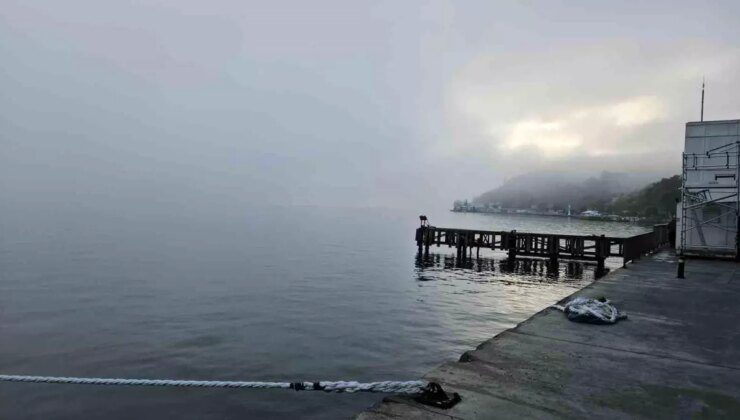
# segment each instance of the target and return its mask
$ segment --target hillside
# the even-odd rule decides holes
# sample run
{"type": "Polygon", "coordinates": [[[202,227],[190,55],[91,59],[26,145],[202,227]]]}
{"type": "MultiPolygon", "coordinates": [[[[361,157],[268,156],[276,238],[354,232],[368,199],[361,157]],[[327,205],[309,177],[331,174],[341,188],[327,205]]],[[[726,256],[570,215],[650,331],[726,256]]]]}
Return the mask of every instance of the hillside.
{"type": "MultiPolygon", "coordinates": [[[[476,208],[525,209],[546,212],[566,212],[569,206],[572,212],[577,214],[586,210],[596,210],[603,213],[625,216],[635,216],[652,220],[664,220],[675,216],[676,199],[680,196],[681,178],[677,175],[648,184],[646,177],[620,173],[604,172],[597,176],[584,179],[571,175],[541,172],[528,174],[510,179],[498,188],[488,191],[473,199],[471,204],[476,208]]],[[[459,207],[461,202],[457,201],[455,206],[459,207]]]]}
{"type": "Polygon", "coordinates": [[[618,198],[606,208],[608,212],[621,215],[631,215],[643,217],[651,219],[668,219],[675,216],[676,208],[676,202],[680,197],[681,179],[679,175],[675,175],[669,178],[664,178],[637,191],[623,195],[618,198]]]}
{"type": "Polygon", "coordinates": [[[473,206],[492,206],[515,209],[564,210],[570,206],[573,212],[579,212],[589,209],[604,210],[618,196],[634,191],[648,182],[644,177],[621,173],[603,172],[598,176],[586,178],[559,173],[538,172],[527,174],[510,179],[498,188],[488,191],[473,199],[473,206]]]}

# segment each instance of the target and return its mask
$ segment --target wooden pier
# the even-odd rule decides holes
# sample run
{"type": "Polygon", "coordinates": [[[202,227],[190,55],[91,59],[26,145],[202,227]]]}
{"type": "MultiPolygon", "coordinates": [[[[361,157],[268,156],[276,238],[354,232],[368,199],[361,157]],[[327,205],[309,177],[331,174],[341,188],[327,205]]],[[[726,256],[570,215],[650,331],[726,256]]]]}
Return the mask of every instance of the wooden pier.
{"type": "Polygon", "coordinates": [[[605,259],[611,257],[621,257],[624,264],[671,242],[675,236],[675,222],[653,226],[652,232],[626,238],[599,236],[567,235],[557,234],[527,233],[514,231],[492,231],[436,227],[428,225],[425,217],[417,230],[415,238],[420,253],[428,254],[431,246],[455,247],[459,259],[464,260],[473,257],[473,249],[477,259],[481,248],[506,251],[510,260],[519,256],[540,257],[555,260],[561,259],[595,261],[603,269],[605,259]]]}

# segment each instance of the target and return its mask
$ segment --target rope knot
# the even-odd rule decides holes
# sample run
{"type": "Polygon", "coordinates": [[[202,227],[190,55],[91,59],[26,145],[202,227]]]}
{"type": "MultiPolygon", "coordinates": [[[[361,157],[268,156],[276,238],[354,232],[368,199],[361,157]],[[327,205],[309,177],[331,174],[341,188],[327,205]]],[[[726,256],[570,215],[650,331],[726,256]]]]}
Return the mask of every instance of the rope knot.
{"type": "Polygon", "coordinates": [[[306,390],[305,384],[302,382],[294,382],[290,383],[290,389],[294,389],[296,391],[306,390]]]}

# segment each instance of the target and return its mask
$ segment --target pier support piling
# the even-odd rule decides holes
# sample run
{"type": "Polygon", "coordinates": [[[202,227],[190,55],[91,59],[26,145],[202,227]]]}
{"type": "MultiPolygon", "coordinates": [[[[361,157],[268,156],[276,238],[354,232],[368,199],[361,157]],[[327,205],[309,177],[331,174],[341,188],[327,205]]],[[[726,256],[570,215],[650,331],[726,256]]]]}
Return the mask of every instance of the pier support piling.
{"type": "Polygon", "coordinates": [[[516,230],[512,230],[509,234],[507,238],[508,256],[508,260],[512,261],[516,258],[517,250],[517,235],[516,230]]]}
{"type": "Polygon", "coordinates": [[[549,237],[549,244],[548,242],[549,248],[549,257],[551,262],[556,263],[557,263],[558,259],[559,245],[559,239],[557,236],[553,235],[549,237]]]}
{"type": "Polygon", "coordinates": [[[423,235],[423,227],[416,228],[416,232],[415,239],[418,247],[418,251],[420,255],[422,251],[422,247],[423,241],[422,243],[423,235]]]}
{"type": "Polygon", "coordinates": [[[608,246],[608,242],[604,235],[601,235],[596,241],[595,248],[596,246],[596,254],[597,266],[596,275],[599,277],[603,275],[605,271],[605,260],[609,253],[608,246]]]}

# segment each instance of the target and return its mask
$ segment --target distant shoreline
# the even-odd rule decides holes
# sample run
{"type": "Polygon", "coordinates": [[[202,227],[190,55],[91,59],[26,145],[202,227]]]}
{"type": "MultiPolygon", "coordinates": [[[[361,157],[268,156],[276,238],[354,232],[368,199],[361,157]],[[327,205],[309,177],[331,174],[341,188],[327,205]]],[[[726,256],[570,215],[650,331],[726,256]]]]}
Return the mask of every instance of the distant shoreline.
{"type": "Polygon", "coordinates": [[[494,214],[522,216],[542,216],[568,218],[587,220],[610,222],[615,222],[639,224],[647,224],[655,222],[646,219],[628,218],[624,218],[617,216],[605,216],[607,215],[597,216],[570,215],[559,213],[550,213],[526,211],[522,212],[512,211],[474,211],[455,209],[451,209],[450,212],[461,213],[494,214]]]}

